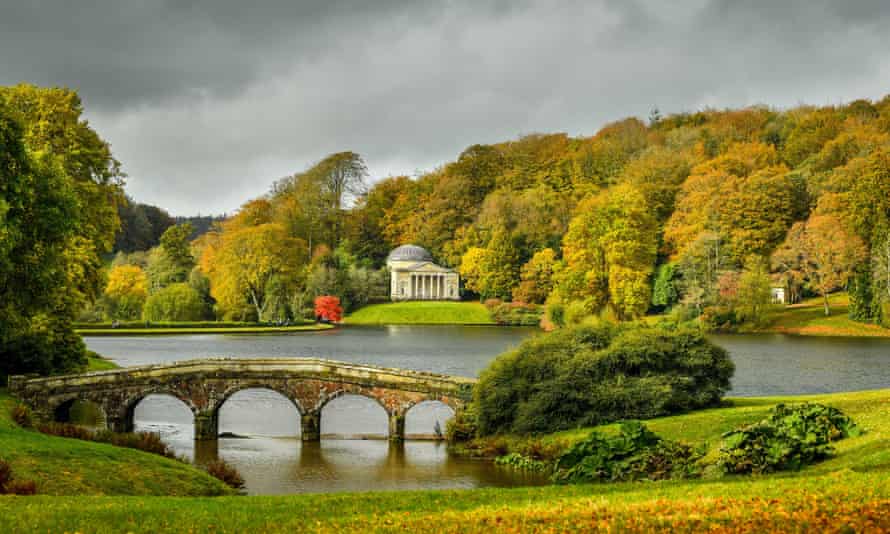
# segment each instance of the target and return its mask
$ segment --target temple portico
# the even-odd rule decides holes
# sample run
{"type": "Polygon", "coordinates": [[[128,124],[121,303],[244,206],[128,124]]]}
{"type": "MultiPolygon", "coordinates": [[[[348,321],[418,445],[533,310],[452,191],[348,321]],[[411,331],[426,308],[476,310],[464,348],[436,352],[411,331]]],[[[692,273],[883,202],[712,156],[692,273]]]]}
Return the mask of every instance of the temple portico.
{"type": "Polygon", "coordinates": [[[459,276],[454,270],[443,267],[434,263],[429,252],[421,247],[410,245],[404,245],[392,250],[386,262],[391,272],[391,300],[459,300],[459,276]]]}

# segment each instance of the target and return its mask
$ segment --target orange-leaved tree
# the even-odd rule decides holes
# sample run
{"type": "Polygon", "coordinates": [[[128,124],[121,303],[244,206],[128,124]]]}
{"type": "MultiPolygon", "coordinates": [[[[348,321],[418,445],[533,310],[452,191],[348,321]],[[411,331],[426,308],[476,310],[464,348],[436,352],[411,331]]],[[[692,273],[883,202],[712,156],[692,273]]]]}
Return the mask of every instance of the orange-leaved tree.
{"type": "Polygon", "coordinates": [[[340,304],[340,300],[338,297],[329,295],[324,295],[315,298],[314,303],[315,315],[317,319],[330,322],[341,322],[343,310],[340,304]]]}

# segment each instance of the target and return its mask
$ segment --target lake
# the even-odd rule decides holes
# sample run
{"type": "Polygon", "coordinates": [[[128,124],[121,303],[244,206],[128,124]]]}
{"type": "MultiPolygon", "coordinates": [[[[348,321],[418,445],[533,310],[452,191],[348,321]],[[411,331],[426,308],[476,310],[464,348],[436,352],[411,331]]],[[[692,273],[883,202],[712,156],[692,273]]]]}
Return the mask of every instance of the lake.
{"type": "MultiPolygon", "coordinates": [[[[201,444],[195,451],[190,411],[176,399],[163,396],[149,396],[135,410],[138,429],[158,431],[177,452],[200,459],[218,456],[235,465],[247,480],[247,490],[253,494],[401,489],[462,488],[545,483],[543,478],[514,472],[488,463],[451,457],[440,442],[409,440],[399,445],[382,439],[350,440],[337,438],[347,436],[385,437],[388,419],[380,406],[365,398],[345,395],[328,404],[322,414],[321,434],[331,437],[312,444],[299,441],[298,413],[291,403],[276,393],[264,390],[245,390],[231,397],[220,411],[220,431],[251,438],[222,438],[214,445],[201,444]]],[[[210,357],[318,357],[344,361],[475,377],[494,357],[540,331],[534,328],[442,326],[359,327],[355,326],[326,331],[260,335],[206,335],[84,338],[89,348],[124,366],[129,366],[210,357]]],[[[782,395],[890,388],[890,339],[800,337],[783,335],[714,335],[711,340],[727,349],[736,365],[730,396],[782,395]]],[[[406,434],[431,434],[436,426],[443,428],[451,412],[442,405],[433,404],[412,409],[406,422],[406,434]]]]}

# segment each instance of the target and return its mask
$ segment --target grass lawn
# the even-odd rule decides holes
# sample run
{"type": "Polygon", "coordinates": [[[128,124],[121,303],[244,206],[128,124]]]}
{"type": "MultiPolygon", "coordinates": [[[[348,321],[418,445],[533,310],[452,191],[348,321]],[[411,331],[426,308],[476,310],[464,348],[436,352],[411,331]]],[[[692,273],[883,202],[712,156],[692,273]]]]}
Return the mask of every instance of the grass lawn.
{"type": "Polygon", "coordinates": [[[88,362],[87,371],[99,371],[115,369],[119,368],[119,366],[113,362],[98,355],[88,354],[88,362]]]}
{"type": "MultiPolygon", "coordinates": [[[[837,457],[795,473],[774,476],[736,477],[673,482],[604,484],[527,488],[253,497],[183,498],[157,497],[0,497],[0,531],[165,532],[199,531],[224,532],[351,532],[402,531],[406,532],[579,531],[603,530],[696,532],[711,529],[744,532],[878,532],[890,529],[890,390],[783,398],[732,399],[730,406],[650,421],[649,426],[665,436],[718,446],[720,433],[737,425],[759,420],[774,403],[807,400],[824,402],[843,409],[868,431],[864,435],[839,442],[837,457]]],[[[571,431],[552,436],[548,439],[579,439],[587,431],[571,431]]]]}
{"type": "MultiPolygon", "coordinates": [[[[10,419],[10,412],[15,402],[4,389],[0,389],[0,458],[11,464],[14,478],[36,481],[38,493],[49,495],[179,495],[184,496],[230,494],[230,490],[219,481],[191,465],[136,450],[116,447],[106,444],[50,436],[20,428],[10,419]]],[[[21,528],[8,525],[0,526],[0,532],[14,532],[21,528]]],[[[5,499],[7,506],[16,500],[5,499]]]]}
{"type": "Polygon", "coordinates": [[[825,317],[822,297],[807,300],[801,303],[772,310],[768,316],[768,326],[758,331],[818,336],[890,337],[890,330],[877,325],[861,323],[851,320],[848,316],[849,296],[845,293],[830,294],[829,303],[830,315],[825,317]]]}
{"type": "Polygon", "coordinates": [[[409,301],[369,305],[359,309],[345,318],[344,323],[356,325],[407,324],[431,324],[484,325],[495,324],[486,308],[479,302],[423,301],[409,301]]]}
{"type": "Polygon", "coordinates": [[[197,327],[169,327],[133,328],[76,328],[76,332],[83,336],[152,335],[212,334],[248,334],[281,333],[326,330],[334,327],[327,324],[309,324],[277,327],[271,326],[225,327],[213,328],[197,327]]]}

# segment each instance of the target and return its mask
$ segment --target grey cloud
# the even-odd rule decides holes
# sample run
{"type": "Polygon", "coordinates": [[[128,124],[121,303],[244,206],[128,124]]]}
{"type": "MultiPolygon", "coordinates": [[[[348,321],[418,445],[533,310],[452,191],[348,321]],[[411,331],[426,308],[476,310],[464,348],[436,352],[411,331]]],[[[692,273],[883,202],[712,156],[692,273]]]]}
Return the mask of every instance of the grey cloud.
{"type": "Polygon", "coordinates": [[[800,102],[820,104],[881,95],[890,89],[890,38],[884,30],[890,11],[883,3],[690,1],[441,2],[224,2],[220,1],[172,2],[110,2],[96,9],[36,2],[0,6],[0,83],[29,82],[77,87],[84,97],[90,120],[109,141],[130,175],[128,190],[139,200],[155,203],[181,214],[235,209],[244,199],[262,194],[274,178],[299,170],[330,152],[349,149],[364,154],[375,177],[430,168],[456,156],[461,149],[475,142],[494,142],[539,130],[591,135],[606,122],[630,115],[645,115],[654,104],[664,112],[763,103],[785,107],[800,102]]]}

